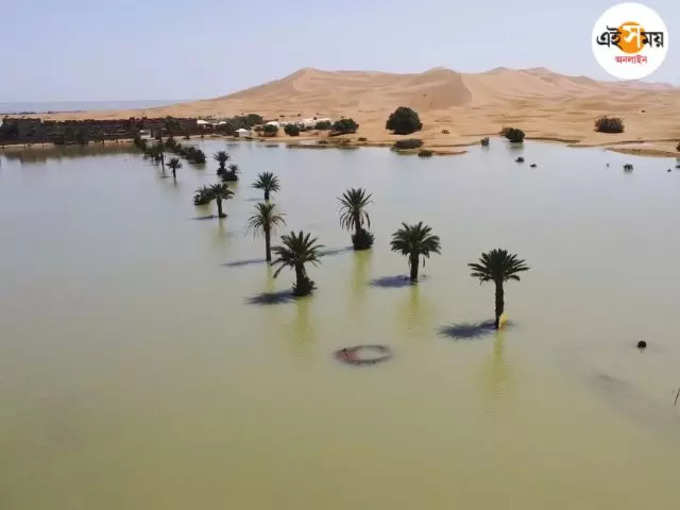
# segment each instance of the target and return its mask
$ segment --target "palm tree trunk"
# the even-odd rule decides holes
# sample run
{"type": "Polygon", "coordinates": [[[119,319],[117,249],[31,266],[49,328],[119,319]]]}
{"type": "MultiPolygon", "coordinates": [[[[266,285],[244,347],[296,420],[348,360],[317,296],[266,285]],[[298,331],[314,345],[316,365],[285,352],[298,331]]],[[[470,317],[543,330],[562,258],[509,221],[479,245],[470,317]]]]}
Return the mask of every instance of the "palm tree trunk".
{"type": "Polygon", "coordinates": [[[176,169],[174,168],[172,169],[173,179],[176,180],[176,169]]]}
{"type": "Polygon", "coordinates": [[[295,290],[298,295],[303,295],[305,292],[305,284],[304,282],[306,275],[305,269],[303,264],[296,264],[295,267],[296,279],[296,283],[295,290]]]}
{"type": "Polygon", "coordinates": [[[265,202],[270,200],[270,194],[269,190],[265,190],[264,195],[265,202]]]}
{"type": "Polygon", "coordinates": [[[265,235],[265,239],[266,259],[267,263],[271,263],[271,258],[270,235],[270,231],[267,227],[264,231],[265,235]]]}
{"type": "Polygon", "coordinates": [[[224,215],[222,209],[222,203],[221,199],[218,198],[216,199],[218,211],[218,217],[222,218],[224,215]]]}
{"type": "Polygon", "coordinates": [[[417,282],[418,278],[419,260],[419,255],[414,255],[416,256],[411,255],[410,258],[410,281],[413,282],[417,282]]]}
{"type": "Polygon", "coordinates": [[[503,281],[496,281],[495,284],[495,329],[499,329],[500,325],[500,318],[504,311],[504,296],[503,281]]]}

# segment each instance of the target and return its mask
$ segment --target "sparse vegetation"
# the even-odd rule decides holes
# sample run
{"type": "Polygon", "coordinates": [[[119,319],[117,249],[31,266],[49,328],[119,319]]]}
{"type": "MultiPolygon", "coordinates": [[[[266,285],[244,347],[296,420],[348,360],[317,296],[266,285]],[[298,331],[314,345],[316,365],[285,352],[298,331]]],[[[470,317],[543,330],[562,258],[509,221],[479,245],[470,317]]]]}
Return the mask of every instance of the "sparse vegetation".
{"type": "Polygon", "coordinates": [[[511,143],[522,143],[525,137],[525,133],[521,129],[509,127],[501,129],[501,135],[508,139],[511,143]]]}
{"type": "Polygon", "coordinates": [[[605,133],[621,133],[624,131],[624,127],[623,122],[621,118],[604,116],[599,118],[595,122],[595,131],[605,133]]]}
{"type": "Polygon", "coordinates": [[[355,133],[359,126],[353,119],[349,118],[343,118],[334,122],[332,126],[332,131],[331,135],[333,136],[345,134],[355,133]]]}
{"type": "Polygon", "coordinates": [[[450,134],[450,131],[448,129],[444,129],[440,132],[443,134],[450,134]]]}
{"type": "Polygon", "coordinates": [[[490,142],[490,141],[489,137],[485,137],[480,140],[481,147],[482,146],[489,146],[490,142]]]}
{"type": "Polygon", "coordinates": [[[422,125],[417,112],[408,107],[400,106],[390,115],[386,123],[386,129],[392,130],[394,134],[410,134],[422,129],[422,125]]]}
{"type": "Polygon", "coordinates": [[[418,152],[418,156],[421,157],[432,157],[434,153],[432,152],[434,151],[426,149],[422,149],[418,152]]]}
{"type": "Polygon", "coordinates": [[[416,149],[421,147],[423,145],[423,141],[419,139],[405,139],[401,140],[398,140],[394,143],[393,148],[400,150],[416,149]]]}

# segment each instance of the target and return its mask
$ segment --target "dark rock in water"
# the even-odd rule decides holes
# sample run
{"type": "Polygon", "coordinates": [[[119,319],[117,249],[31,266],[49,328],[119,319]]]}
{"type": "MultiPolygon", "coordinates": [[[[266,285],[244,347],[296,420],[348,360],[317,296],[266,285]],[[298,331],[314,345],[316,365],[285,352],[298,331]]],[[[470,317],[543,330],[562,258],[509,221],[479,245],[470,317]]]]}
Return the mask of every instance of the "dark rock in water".
{"type": "Polygon", "coordinates": [[[530,165],[531,168],[536,168],[537,166],[537,164],[535,163],[533,163],[531,164],[530,165]]]}
{"type": "Polygon", "coordinates": [[[606,163],[606,167],[609,167],[611,165],[608,163],[606,163]]]}
{"type": "Polygon", "coordinates": [[[648,346],[647,345],[646,341],[642,340],[641,340],[637,343],[637,347],[640,349],[644,349],[648,346]]]}
{"type": "Polygon", "coordinates": [[[668,174],[669,173],[672,171],[669,167],[669,169],[667,169],[668,174]]]}
{"type": "Polygon", "coordinates": [[[522,163],[524,162],[524,158],[520,156],[518,157],[517,157],[515,161],[518,163],[522,163]]]}

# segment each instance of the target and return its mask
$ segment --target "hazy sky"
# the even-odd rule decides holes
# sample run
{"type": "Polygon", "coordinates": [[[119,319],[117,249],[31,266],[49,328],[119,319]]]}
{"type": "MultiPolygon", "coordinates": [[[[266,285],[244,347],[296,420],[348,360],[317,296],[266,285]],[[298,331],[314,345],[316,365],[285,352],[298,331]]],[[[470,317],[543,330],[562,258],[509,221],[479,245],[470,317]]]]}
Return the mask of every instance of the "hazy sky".
{"type": "MultiPolygon", "coordinates": [[[[420,72],[439,65],[465,72],[483,71],[497,66],[516,67],[544,66],[559,72],[609,79],[591,55],[591,31],[596,20],[606,8],[618,2],[602,0],[504,0],[416,0],[364,1],[346,0],[238,0],[222,1],[130,0],[99,2],[80,0],[6,0],[0,10],[0,102],[27,101],[202,98],[218,96],[290,74],[301,67],[406,72],[420,72]]],[[[680,25],[680,0],[660,0],[645,2],[662,16],[669,30],[670,46],[665,64],[648,79],[680,84],[680,60],[676,46],[680,41],[674,29],[680,25]]]]}

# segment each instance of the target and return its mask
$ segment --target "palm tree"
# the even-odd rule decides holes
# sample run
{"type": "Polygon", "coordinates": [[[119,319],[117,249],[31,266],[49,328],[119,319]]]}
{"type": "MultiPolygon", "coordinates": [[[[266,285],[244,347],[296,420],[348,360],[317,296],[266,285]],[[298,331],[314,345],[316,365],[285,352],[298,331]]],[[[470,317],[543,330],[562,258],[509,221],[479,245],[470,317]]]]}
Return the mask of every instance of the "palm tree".
{"type": "Polygon", "coordinates": [[[253,188],[260,189],[264,190],[264,200],[269,202],[270,196],[270,192],[278,192],[280,188],[278,177],[273,174],[273,172],[263,172],[258,174],[258,178],[252,185],[253,188]]]}
{"type": "Polygon", "coordinates": [[[365,223],[369,229],[371,225],[369,215],[365,209],[372,201],[372,194],[367,193],[363,188],[351,188],[346,191],[338,199],[341,205],[340,212],[340,221],[341,227],[349,231],[356,231],[352,236],[353,245],[355,250],[367,249],[371,247],[374,239],[373,235],[363,228],[365,223]]]}
{"type": "Polygon", "coordinates": [[[503,282],[510,280],[520,281],[518,273],[529,270],[530,269],[523,260],[503,249],[494,249],[486,253],[482,253],[478,262],[467,264],[472,270],[471,276],[480,280],[480,284],[489,281],[493,281],[495,285],[495,328],[499,330],[500,322],[500,318],[504,311],[504,293],[503,282]]]}
{"type": "Polygon", "coordinates": [[[218,213],[218,217],[221,218],[226,217],[226,214],[223,214],[222,207],[222,200],[226,200],[231,198],[234,194],[229,188],[226,184],[214,184],[210,186],[210,195],[211,199],[217,202],[218,213]]]}
{"type": "Polygon", "coordinates": [[[172,157],[168,163],[169,168],[170,167],[172,171],[173,179],[176,179],[176,170],[182,167],[182,165],[178,157],[172,157]]]}
{"type": "Polygon", "coordinates": [[[213,155],[213,158],[219,163],[219,167],[216,174],[220,175],[226,173],[226,169],[225,167],[226,163],[230,158],[229,154],[225,151],[219,151],[213,155]]]}
{"type": "Polygon", "coordinates": [[[303,296],[311,293],[315,286],[313,281],[308,278],[305,268],[305,263],[311,263],[317,265],[320,257],[319,250],[324,246],[317,244],[317,238],[311,238],[311,234],[301,231],[297,234],[294,232],[281,236],[282,246],[275,246],[273,249],[278,258],[271,264],[280,266],[274,274],[275,278],[286,267],[294,268],[296,276],[296,282],[293,288],[293,294],[297,296],[303,296]]]}
{"type": "Polygon", "coordinates": [[[402,223],[402,227],[393,234],[391,244],[391,250],[409,256],[410,278],[411,282],[416,282],[418,279],[418,270],[420,257],[422,254],[425,258],[429,258],[431,252],[440,254],[440,240],[438,236],[430,234],[432,229],[421,221],[417,224],[409,225],[402,223]]]}
{"type": "Polygon", "coordinates": [[[271,233],[277,226],[285,223],[284,215],[278,213],[275,204],[271,203],[265,203],[259,202],[255,207],[257,213],[250,217],[248,221],[249,226],[255,234],[262,232],[265,238],[266,261],[271,264],[271,233]]]}

